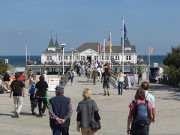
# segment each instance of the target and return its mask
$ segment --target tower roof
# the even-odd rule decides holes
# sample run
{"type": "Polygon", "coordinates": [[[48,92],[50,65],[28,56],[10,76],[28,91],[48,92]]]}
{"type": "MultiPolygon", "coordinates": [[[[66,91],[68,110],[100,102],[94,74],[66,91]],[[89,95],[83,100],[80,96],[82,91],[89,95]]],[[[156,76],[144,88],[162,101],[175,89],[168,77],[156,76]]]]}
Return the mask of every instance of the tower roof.
{"type": "Polygon", "coordinates": [[[127,47],[131,47],[130,43],[128,38],[126,38],[125,43],[126,48],[127,47]]]}
{"type": "Polygon", "coordinates": [[[54,45],[52,37],[51,36],[51,40],[50,40],[48,48],[55,48],[55,45],[54,45]]]}
{"type": "Polygon", "coordinates": [[[55,46],[56,48],[60,48],[59,45],[58,41],[57,40],[57,35],[56,33],[56,37],[55,46]]]}

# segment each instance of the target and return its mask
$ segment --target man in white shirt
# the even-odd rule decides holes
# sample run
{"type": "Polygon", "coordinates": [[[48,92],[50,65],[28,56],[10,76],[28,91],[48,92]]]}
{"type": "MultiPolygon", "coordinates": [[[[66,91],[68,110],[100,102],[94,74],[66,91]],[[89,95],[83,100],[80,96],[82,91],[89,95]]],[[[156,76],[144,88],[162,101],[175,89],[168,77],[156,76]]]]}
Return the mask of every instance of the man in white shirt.
{"type": "Polygon", "coordinates": [[[145,94],[146,100],[147,100],[151,103],[153,116],[153,123],[155,120],[155,97],[147,91],[149,87],[149,83],[147,82],[143,82],[141,85],[141,87],[145,90],[145,94]]]}

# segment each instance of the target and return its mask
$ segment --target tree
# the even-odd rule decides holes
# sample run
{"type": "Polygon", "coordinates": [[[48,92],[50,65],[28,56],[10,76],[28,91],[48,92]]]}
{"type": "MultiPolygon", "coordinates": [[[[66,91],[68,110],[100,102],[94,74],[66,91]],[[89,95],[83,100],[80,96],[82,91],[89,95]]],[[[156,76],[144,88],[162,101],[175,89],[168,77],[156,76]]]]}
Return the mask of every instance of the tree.
{"type": "Polygon", "coordinates": [[[169,82],[171,85],[178,86],[180,82],[180,45],[177,47],[172,47],[171,52],[170,54],[169,52],[166,58],[163,62],[166,68],[163,69],[165,69],[165,73],[167,74],[169,78],[169,82]]]}
{"type": "Polygon", "coordinates": [[[5,64],[0,58],[0,75],[4,75],[7,71],[8,68],[8,64],[5,64]]]}
{"type": "Polygon", "coordinates": [[[171,52],[170,54],[169,52],[165,60],[163,61],[164,65],[167,65],[171,67],[172,66],[176,68],[177,69],[179,69],[180,67],[180,45],[177,47],[172,47],[171,52]]]}

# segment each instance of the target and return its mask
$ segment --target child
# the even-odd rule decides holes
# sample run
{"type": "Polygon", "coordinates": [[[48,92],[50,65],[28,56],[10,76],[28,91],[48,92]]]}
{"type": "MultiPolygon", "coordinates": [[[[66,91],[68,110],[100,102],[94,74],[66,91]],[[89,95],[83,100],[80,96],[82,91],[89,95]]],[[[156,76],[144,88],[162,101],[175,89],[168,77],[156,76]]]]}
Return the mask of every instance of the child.
{"type": "Polygon", "coordinates": [[[37,101],[36,96],[34,99],[33,95],[34,97],[35,87],[35,83],[32,83],[31,86],[30,90],[29,88],[30,99],[31,103],[31,107],[32,115],[33,115],[37,114],[34,112],[34,110],[37,106],[37,101]]]}

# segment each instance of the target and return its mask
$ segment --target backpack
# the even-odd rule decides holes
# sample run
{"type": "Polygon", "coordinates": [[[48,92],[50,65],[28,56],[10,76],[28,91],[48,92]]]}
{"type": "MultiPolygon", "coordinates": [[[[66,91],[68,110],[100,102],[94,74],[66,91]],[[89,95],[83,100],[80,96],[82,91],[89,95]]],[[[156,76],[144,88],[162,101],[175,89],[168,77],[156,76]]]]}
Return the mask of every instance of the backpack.
{"type": "Polygon", "coordinates": [[[141,126],[145,126],[149,124],[149,115],[148,102],[149,101],[145,100],[145,103],[137,103],[137,101],[133,100],[133,104],[135,105],[135,109],[132,116],[133,116],[133,124],[141,126]]]}
{"type": "Polygon", "coordinates": [[[13,93],[20,94],[21,90],[22,89],[18,80],[16,80],[13,82],[12,89],[13,93]]]}
{"type": "Polygon", "coordinates": [[[104,82],[108,82],[109,80],[109,74],[108,73],[104,73],[104,82]]]}

